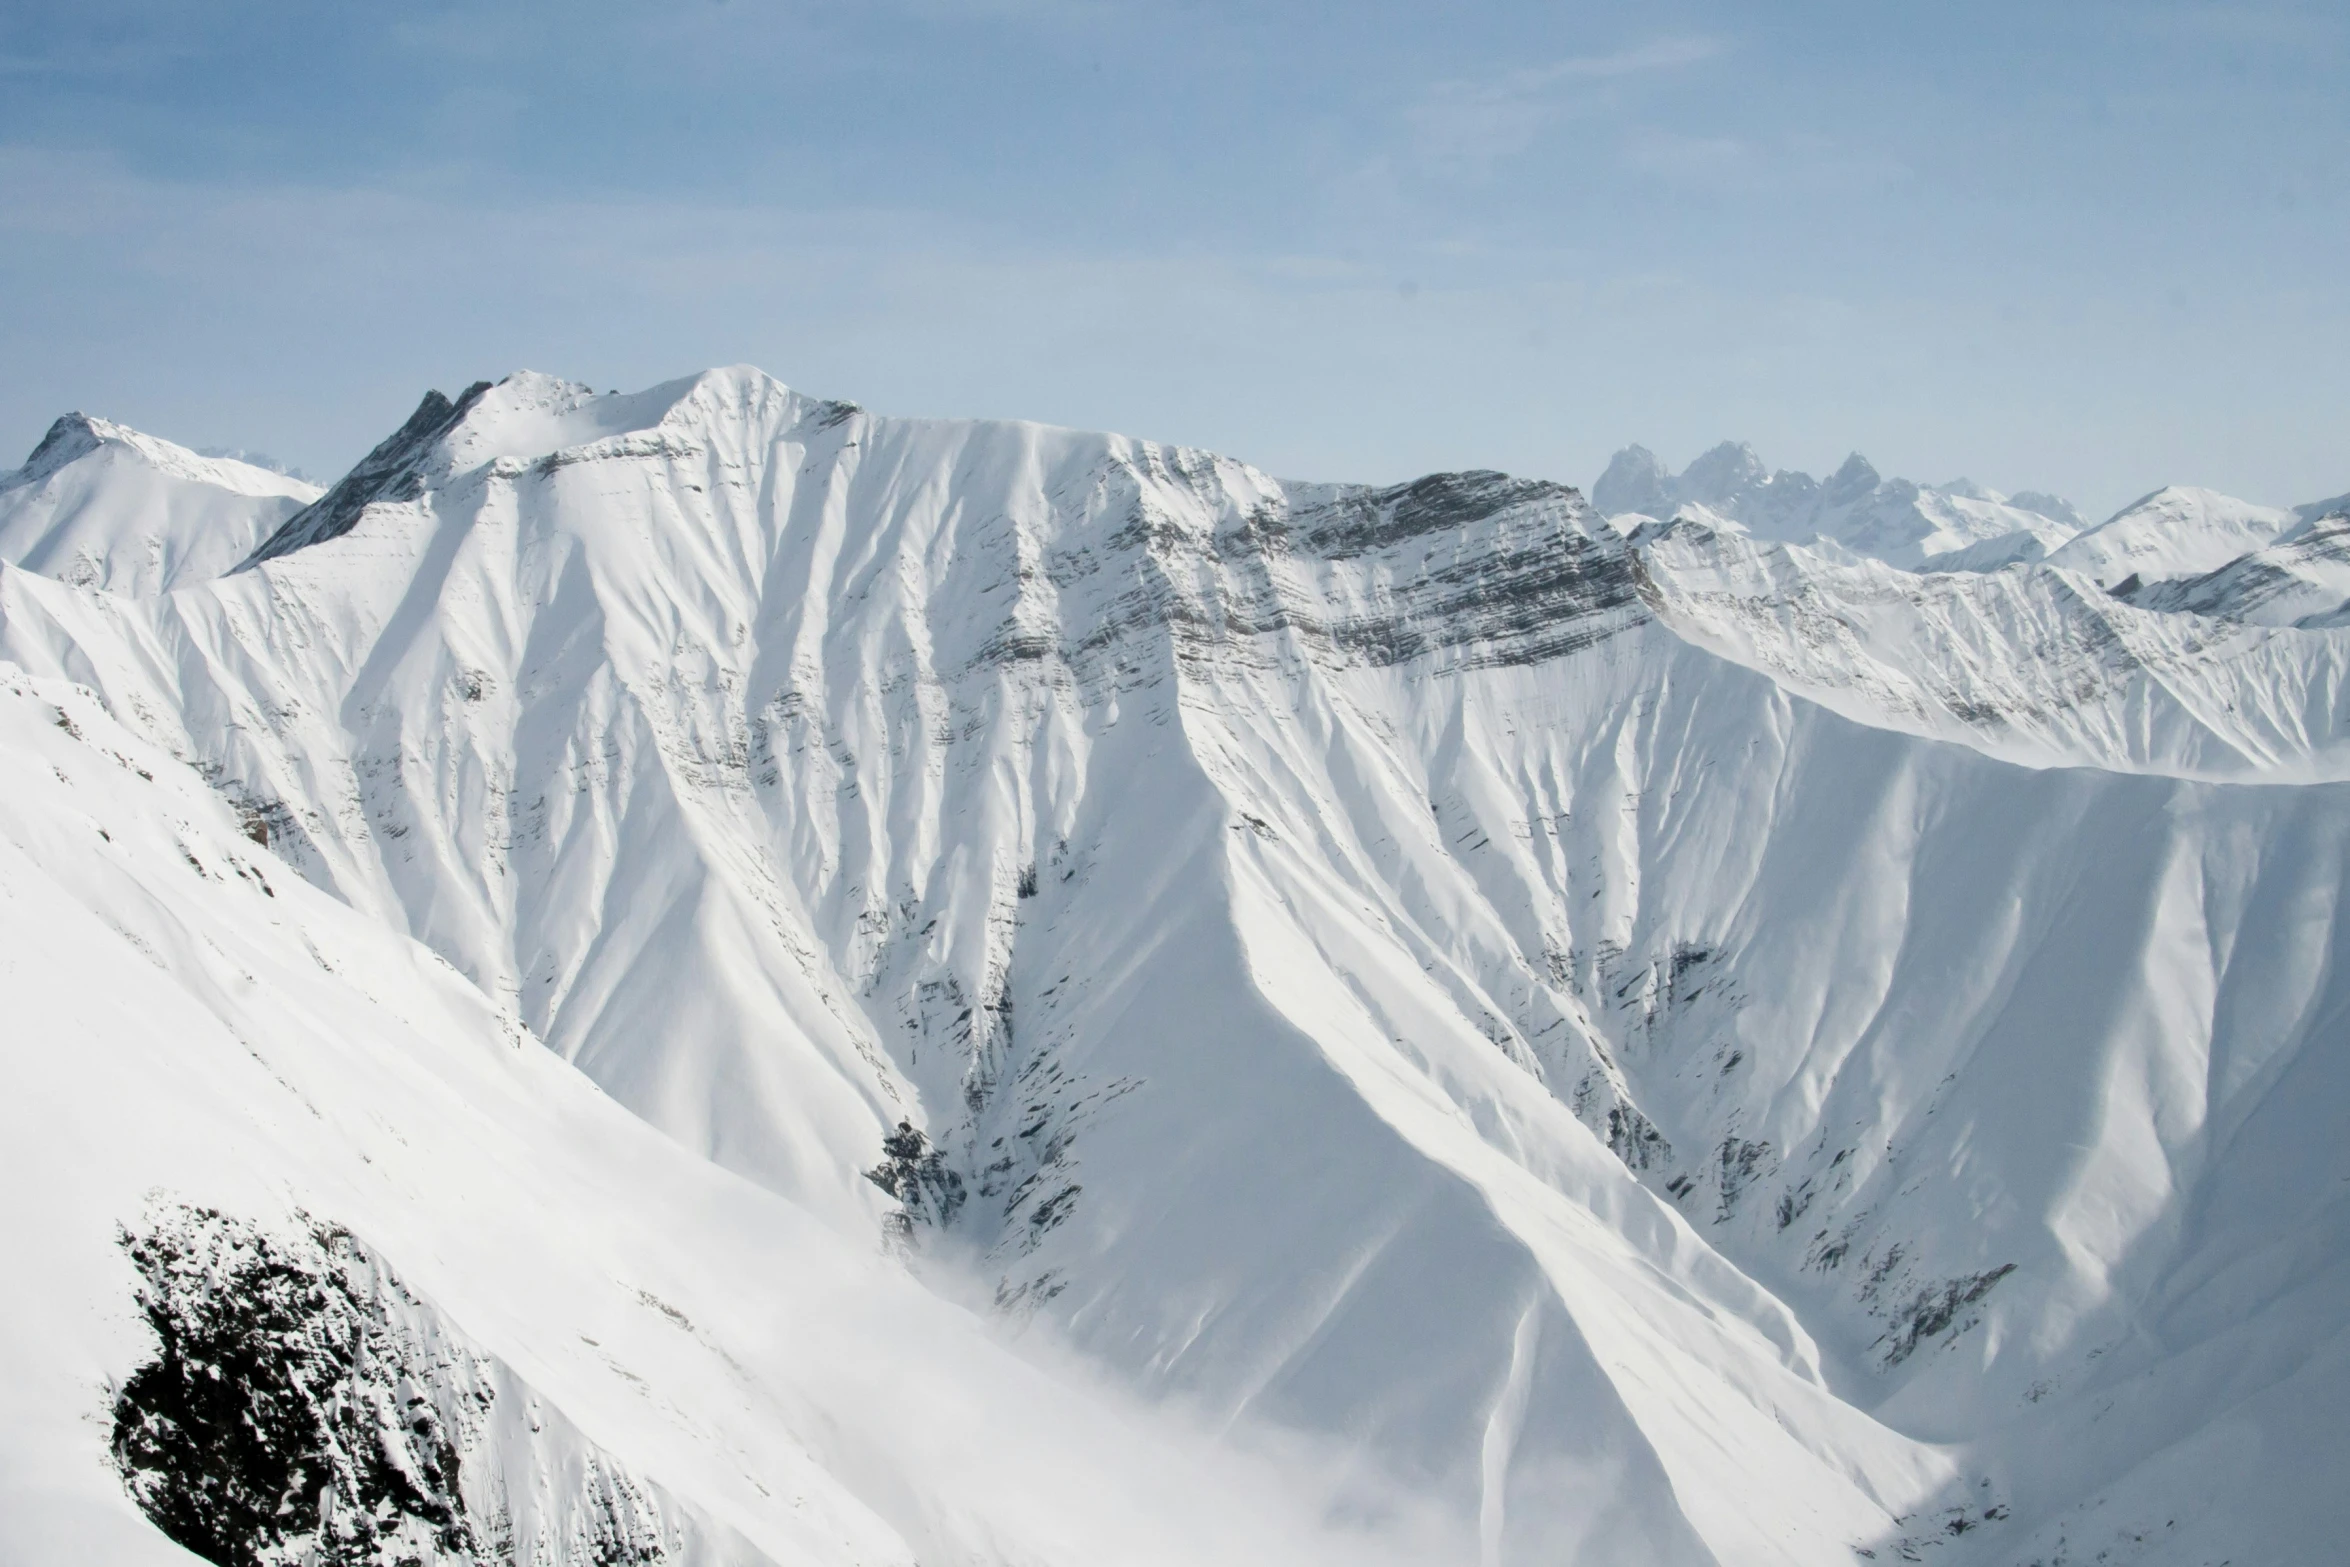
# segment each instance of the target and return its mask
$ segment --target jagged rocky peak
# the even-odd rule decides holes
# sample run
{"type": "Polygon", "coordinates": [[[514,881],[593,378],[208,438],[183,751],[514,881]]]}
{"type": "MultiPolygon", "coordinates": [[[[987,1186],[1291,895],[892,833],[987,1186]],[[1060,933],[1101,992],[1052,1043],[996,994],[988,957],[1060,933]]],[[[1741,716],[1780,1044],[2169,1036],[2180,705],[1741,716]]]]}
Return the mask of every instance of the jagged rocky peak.
{"type": "Polygon", "coordinates": [[[1772,472],[1749,443],[1725,441],[1702,454],[1683,471],[1677,482],[1682,498],[1718,506],[1772,481],[1772,472]]]}
{"type": "MultiPolygon", "coordinates": [[[[1824,497],[1831,502],[1862,500],[1874,493],[1884,481],[1878,471],[1865,457],[1856,451],[1850,454],[1824,487],[1824,497]]],[[[1975,498],[1989,498],[1978,493],[1975,498]]]]}
{"type": "Polygon", "coordinates": [[[1549,481],[1522,479],[1487,469],[1432,474],[1390,487],[1298,487],[1285,493],[1295,519],[1290,535],[1315,555],[1334,560],[1350,558],[1412,540],[1441,535],[1465,537],[1471,529],[1507,516],[1534,513],[1561,526],[1589,535],[1588,510],[1576,489],[1549,481]]]}
{"type": "Polygon", "coordinates": [[[16,484],[36,482],[77,459],[97,449],[104,438],[101,428],[112,428],[82,412],[74,411],[57,418],[17,472],[1,482],[16,484]]]}
{"type": "Polygon", "coordinates": [[[420,470],[435,441],[449,431],[490,384],[476,381],[455,403],[437,390],[428,391],[402,428],[379,444],[339,483],[263,541],[239,569],[348,533],[369,505],[382,501],[413,500],[422,490],[420,470]]]}
{"type": "Polygon", "coordinates": [[[790,398],[789,390],[753,369],[711,371],[635,394],[597,393],[590,386],[526,369],[496,381],[478,380],[453,399],[437,389],[426,392],[407,421],[302,514],[290,519],[242,564],[249,567],[349,533],[370,506],[414,502],[432,484],[502,458],[545,459],[584,445],[658,427],[688,404],[713,412],[757,394],[790,398]]]}
{"type": "Polygon", "coordinates": [[[1633,445],[1618,451],[1590,491],[1591,502],[1602,516],[1612,517],[1636,514],[1659,518],[1669,517],[1674,507],[1672,474],[1668,466],[1645,446],[1633,445]]]}
{"type": "Polygon", "coordinates": [[[1747,443],[1726,441],[1703,453],[1677,475],[1645,447],[1620,451],[1592,492],[1600,515],[1611,518],[1634,514],[1666,519],[1687,508],[1704,508],[1712,526],[1730,522],[1766,540],[1807,545],[1822,541],[1914,571],[1981,570],[2040,557],[2079,530],[2079,515],[2067,504],[2035,491],[2012,498],[1965,479],[1936,487],[1884,476],[1861,453],[1852,453],[1824,483],[1799,470],[1774,470],[1747,443]]]}

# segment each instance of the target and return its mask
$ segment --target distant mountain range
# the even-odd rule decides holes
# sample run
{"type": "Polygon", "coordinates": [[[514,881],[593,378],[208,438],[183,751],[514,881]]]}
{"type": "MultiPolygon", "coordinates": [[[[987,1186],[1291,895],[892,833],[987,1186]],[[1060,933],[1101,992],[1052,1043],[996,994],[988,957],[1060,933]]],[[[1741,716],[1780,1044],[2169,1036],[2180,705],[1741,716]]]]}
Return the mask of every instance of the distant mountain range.
{"type": "Polygon", "coordinates": [[[1638,522],[1688,516],[1715,527],[1729,526],[1765,541],[1829,547],[1921,572],[1980,571],[2037,561],[2085,573],[2110,588],[2135,575],[2141,582],[2200,575],[2323,515],[2350,510],[2350,495],[2289,510],[2257,505],[2203,489],[2169,487],[2153,492],[2099,525],[2089,526],[2069,502],[2035,491],[2004,495],[1963,479],[1934,487],[1882,476],[1857,452],[1825,483],[1801,472],[1769,469],[1750,445],[1726,442],[1701,455],[1676,477],[1654,454],[1636,445],[1618,452],[1590,491],[1593,505],[1604,517],[1638,522]]]}

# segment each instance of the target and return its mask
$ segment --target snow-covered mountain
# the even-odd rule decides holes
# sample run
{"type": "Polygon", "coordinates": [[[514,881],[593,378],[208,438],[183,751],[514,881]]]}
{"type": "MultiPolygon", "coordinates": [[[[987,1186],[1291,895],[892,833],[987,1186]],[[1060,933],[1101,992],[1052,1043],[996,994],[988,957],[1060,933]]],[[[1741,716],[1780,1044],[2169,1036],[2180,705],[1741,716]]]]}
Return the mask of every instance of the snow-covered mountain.
{"type": "Polygon", "coordinates": [[[2117,589],[2117,594],[2142,607],[2273,625],[2316,627],[2350,623],[2350,499],[2334,503],[2342,509],[2290,527],[2273,543],[2246,552],[2201,575],[2136,582],[2117,589]]]}
{"type": "Polygon", "coordinates": [[[2091,767],[2237,782],[2350,778],[2340,645],[2189,615],[2141,612],[2077,577],[2048,570],[1918,576],[1873,561],[1828,557],[1794,545],[1767,545],[1684,518],[1634,535],[1660,605],[1681,637],[1769,675],[1780,687],[1870,726],[1950,741],[2029,767],[2091,767]]]}
{"type": "Polygon", "coordinates": [[[2085,574],[2109,589],[2135,578],[2145,582],[2201,575],[2277,540],[2304,520],[2289,510],[2258,505],[2205,489],[2171,486],[2151,493],[2099,525],[2074,537],[2049,557],[2049,564],[2085,574]]]}
{"type": "MultiPolygon", "coordinates": [[[[0,657],[23,667],[22,791],[79,755],[43,703],[192,802],[201,777],[223,801],[195,861],[299,871],[257,894],[282,948],[317,924],[371,945],[336,970],[408,1021],[379,1035],[320,1001],[240,1057],[306,1091],[332,1166],[243,1153],[234,1205],[354,1301],[440,1301],[446,1327],[386,1307],[383,1343],[457,1344],[441,1358],[564,1410],[563,1472],[623,1474],[688,1554],[766,1526],[724,1452],[793,1453],[924,1561],[1146,1560],[1105,1517],[1179,1515],[1278,1557],[1389,1546],[1413,1561],[1747,1563],[2314,1559],[2350,1524],[2333,1413],[2350,1390],[2349,1080],[2350,934],[2335,913],[2350,865],[2350,634],[2144,610],[2063,569],[1920,575],[1853,554],[1902,551],[1872,473],[1817,550],[1748,515],[1613,529],[1571,489],[1476,472],[1385,488],[1287,483],[1209,453],[1030,425],[884,419],[732,369],[621,397],[530,374],[438,398],[226,576],[138,599],[0,567],[0,657]],[[756,1390],[667,1358],[656,1310],[609,1371],[575,1347],[639,1288],[719,1339],[756,1390]],[[841,1381],[904,1334],[927,1346],[904,1372],[954,1414],[902,1450],[858,1435],[910,1418],[894,1392],[852,1420],[841,1381]],[[846,1318],[870,1292],[879,1327],[769,1343],[809,1287],[846,1318]],[[697,1436],[591,1414],[625,1386],[697,1436]],[[1024,1488],[948,1462],[997,1430],[1024,1488]],[[1251,1473],[1187,1444],[1196,1424],[1246,1433],[1251,1473]],[[410,1112],[372,1085],[411,1068],[448,1086],[410,1112]],[[894,1280],[887,1245],[986,1328],[894,1280]],[[455,966],[414,998],[381,975],[432,971],[407,936],[455,966]],[[584,1302],[539,1326],[538,1267],[584,1302]],[[294,1205],[358,1238],[345,1253],[285,1217],[294,1205]],[[638,1137],[574,1070],[672,1140],[638,1137]]],[[[127,1521],[89,1416],[140,1355],[116,1223],[160,1256],[216,1233],[139,1195],[151,1185],[215,1207],[200,1160],[154,1157],[43,1225],[75,1283],[56,1311],[121,1310],[7,1435],[127,1521]]],[[[136,923],[157,894],[73,873],[90,953],[42,1039],[88,1029],[129,929],[239,1037],[238,1008],[294,1005],[136,923]]],[[[502,1456],[453,1470],[461,1497],[557,1463],[497,1416],[515,1393],[463,1426],[502,1456]]],[[[34,1118],[161,1067],[92,1052],[50,1068],[34,1118]]],[[[797,1540],[798,1560],[890,1559],[849,1521],[797,1540]]],[[[68,1133],[20,1145],[33,1172],[102,1163],[103,1146],[68,1133]]],[[[194,874],[131,804],[143,877],[194,874]]],[[[80,842],[64,784],[17,841],[80,842]]],[[[240,1064],[215,1092],[224,1128],[260,1082],[240,1064]]],[[[1166,1559],[1218,1559],[1209,1535],[1167,1534],[1166,1559]]],[[[32,1486],[25,1530],[73,1528],[32,1486]]]]}
{"type": "Polygon", "coordinates": [[[0,559],[86,586],[132,595],[150,595],[218,575],[234,566],[290,516],[319,497],[317,487],[297,478],[230,459],[205,457],[111,422],[76,413],[58,419],[21,469],[0,475],[0,559]]]}
{"type": "Polygon", "coordinates": [[[1618,452],[1591,490],[1591,501],[1603,517],[1667,521],[1695,508],[1700,521],[1728,520],[1765,541],[1807,544],[1824,539],[1852,552],[1916,571],[1980,571],[2042,558],[2082,529],[2082,520],[2068,502],[2031,491],[2008,497],[1961,479],[1936,488],[1883,477],[1856,452],[1824,483],[1803,472],[1770,469],[1750,445],[1727,441],[1698,457],[1676,477],[1656,455],[1637,445],[1618,452]]]}
{"type": "Polygon", "coordinates": [[[6,975],[8,1093],[0,1097],[0,1204],[11,1286],[0,1297],[0,1561],[162,1564],[209,1560],[765,1564],[963,1562],[1412,1561],[1421,1538],[1406,1507],[1368,1529],[1324,1527],[1310,1500],[1329,1482],[1275,1451],[1243,1457],[1040,1358],[1023,1360],[879,1255],[677,1147],[614,1104],[442,961],[287,873],[194,773],[115,725],[85,690],[0,672],[0,969],[6,975]],[[331,1478],[308,1509],[274,1507],[306,1466],[331,1478]],[[215,1385],[234,1378],[264,1397],[224,1401],[215,1385]]]}

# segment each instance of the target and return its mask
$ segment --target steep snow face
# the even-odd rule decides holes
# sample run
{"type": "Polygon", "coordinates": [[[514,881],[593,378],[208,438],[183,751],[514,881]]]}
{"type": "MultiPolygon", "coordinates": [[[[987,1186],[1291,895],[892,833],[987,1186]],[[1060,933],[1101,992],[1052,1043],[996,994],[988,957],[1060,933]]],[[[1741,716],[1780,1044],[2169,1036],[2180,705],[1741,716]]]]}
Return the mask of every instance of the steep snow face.
{"type": "Polygon", "coordinates": [[[2276,540],[2300,521],[2292,511],[2257,505],[2204,489],[2174,486],[2155,491],[2051,553],[2048,564],[2084,574],[2103,587],[2114,588],[2134,576],[2144,582],[2200,575],[2276,540]]]}
{"type": "Polygon", "coordinates": [[[316,485],[234,460],[205,457],[105,420],[70,413],[56,422],[19,471],[0,475],[0,560],[80,585],[131,595],[153,595],[224,573],[319,494],[316,485]]]}
{"type": "Polygon", "coordinates": [[[141,1506],[217,1560],[301,1561],[324,1540],[338,1562],[792,1564],[1474,1561],[1474,1533],[1420,1518],[1384,1484],[1345,1495],[1309,1455],[1215,1453],[1183,1427],[1105,1393],[1045,1351],[1014,1357],[974,1317],[925,1293],[874,1248],[695,1158],[615,1105],[443,962],[286,873],[193,773],[114,725],[89,693],[0,664],[0,958],[10,1015],[0,1041],[0,1205],[12,1286],[0,1304],[0,1560],[187,1563],[141,1506]],[[1358,1523],[1325,1527],[1318,1515],[1344,1507],[1358,1523]]]}
{"type": "Polygon", "coordinates": [[[198,765],[307,876],[447,956],[516,1019],[677,1140],[869,1237],[886,1215],[863,1170],[904,1117],[944,1156],[918,1253],[942,1290],[971,1275],[1001,1313],[1055,1327],[1144,1393],[1333,1440],[1474,1538],[1480,1561],[1809,1562],[1937,1534],[1953,1561],[2059,1536],[2087,1555],[2146,1527],[2158,1562],[2230,1537],[2287,1557],[2343,1523],[2331,1489],[2215,1461],[2331,1408],[2343,1318],[2334,1143],[2294,1129],[2344,1103],[2324,1041],[2339,1007],[2344,637],[2143,613],[2045,569],[1939,578],[1682,522],[1621,539],[1566,489],[1476,473],[1390,488],[1288,485],[1204,453],[1031,426],[884,420],[728,370],[619,400],[532,375],[438,400],[239,574],[139,604],[0,571],[0,652],[89,683],[124,720],[198,765]],[[2202,1534],[2163,1536],[2186,1452],[2201,1454],[2202,1534]]]}
{"type": "Polygon", "coordinates": [[[1909,570],[1980,571],[2040,558],[2080,530],[2081,520],[2068,503],[2036,493],[2009,498],[1962,479],[1937,488],[1883,477],[1857,453],[1824,483],[1800,472],[1770,469],[1749,445],[1725,442],[1697,458],[1677,477],[1652,453],[1636,445],[1617,454],[1592,490],[1592,503],[1606,517],[1636,514],[1664,522],[1692,507],[1735,522],[1761,539],[1808,544],[1820,540],[1909,570]]]}

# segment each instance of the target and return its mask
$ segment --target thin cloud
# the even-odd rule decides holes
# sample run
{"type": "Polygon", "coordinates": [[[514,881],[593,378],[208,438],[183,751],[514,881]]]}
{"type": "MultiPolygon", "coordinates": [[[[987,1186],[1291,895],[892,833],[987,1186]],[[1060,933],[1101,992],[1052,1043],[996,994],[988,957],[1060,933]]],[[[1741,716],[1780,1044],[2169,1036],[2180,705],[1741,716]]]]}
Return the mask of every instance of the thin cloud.
{"type": "Polygon", "coordinates": [[[1542,67],[1520,69],[1504,80],[1513,80],[1521,91],[1536,90],[1562,81],[1615,79],[1676,70],[1720,56],[1727,49],[1722,39],[1708,36],[1692,36],[1658,40],[1635,48],[1597,56],[1573,57],[1542,67]]]}
{"type": "Polygon", "coordinates": [[[1672,186],[1716,194],[1781,196],[1796,193],[1866,193],[1886,190],[1912,178],[1913,170],[1888,153],[1853,146],[1819,135],[1791,134],[1760,138],[1696,135],[1654,127],[1637,127],[1626,134],[1620,152],[1627,166],[1672,186]]]}
{"type": "Polygon", "coordinates": [[[1675,72],[1721,55],[1727,47],[1721,39],[1705,36],[1667,38],[1608,54],[1571,57],[1536,66],[1523,67],[1483,80],[1454,79],[1434,84],[1405,114],[1418,161],[1437,168],[1480,173],[1529,146],[1546,125],[1566,111],[1564,89],[1575,84],[1610,83],[1675,72]]]}

